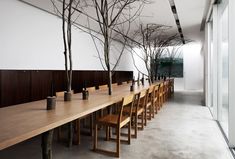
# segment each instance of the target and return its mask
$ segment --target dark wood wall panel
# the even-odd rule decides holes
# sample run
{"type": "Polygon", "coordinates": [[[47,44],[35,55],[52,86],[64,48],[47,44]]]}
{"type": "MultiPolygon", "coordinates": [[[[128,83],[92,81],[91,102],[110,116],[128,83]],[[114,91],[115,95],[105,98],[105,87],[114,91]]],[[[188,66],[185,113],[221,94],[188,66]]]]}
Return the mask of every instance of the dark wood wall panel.
{"type": "Polygon", "coordinates": [[[6,106],[11,105],[28,102],[30,101],[31,94],[30,91],[30,71],[22,71],[16,70],[18,71],[1,71],[1,106],[6,106]]]}
{"type": "Polygon", "coordinates": [[[43,99],[50,95],[51,95],[51,86],[53,82],[53,78],[52,71],[31,71],[31,100],[33,101],[43,99]]]}
{"type": "MultiPolygon", "coordinates": [[[[0,107],[3,107],[23,103],[38,100],[44,99],[53,93],[60,91],[64,91],[66,87],[66,80],[65,71],[61,70],[0,70],[0,107]]],[[[79,70],[77,71],[73,71],[72,88],[76,93],[81,91],[83,87],[85,82],[87,87],[97,86],[100,85],[107,84],[108,80],[106,71],[90,70],[85,70],[83,71],[79,70]]],[[[132,79],[133,73],[132,71],[115,71],[112,77],[113,83],[118,83],[130,80],[132,79]]]]}
{"type": "Polygon", "coordinates": [[[1,83],[2,79],[2,71],[0,69],[0,108],[2,105],[2,99],[1,101],[2,97],[2,81],[1,83]]]}
{"type": "Polygon", "coordinates": [[[17,76],[17,88],[13,88],[11,89],[16,90],[16,104],[20,103],[29,102],[30,100],[31,93],[30,92],[30,87],[31,89],[30,82],[30,71],[18,71],[17,76]]]}
{"type": "Polygon", "coordinates": [[[57,92],[65,90],[66,86],[66,79],[65,72],[63,71],[52,71],[53,73],[53,81],[55,92],[57,92]]]}

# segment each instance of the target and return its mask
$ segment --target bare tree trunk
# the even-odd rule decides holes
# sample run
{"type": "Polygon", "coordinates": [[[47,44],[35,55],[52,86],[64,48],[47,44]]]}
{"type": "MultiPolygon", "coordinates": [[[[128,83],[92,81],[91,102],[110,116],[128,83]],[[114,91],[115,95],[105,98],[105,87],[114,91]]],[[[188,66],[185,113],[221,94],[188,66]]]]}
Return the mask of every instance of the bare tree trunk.
{"type": "Polygon", "coordinates": [[[69,68],[70,66],[69,72],[68,87],[67,85],[68,92],[71,92],[72,78],[72,51],[71,47],[72,41],[72,35],[71,26],[72,26],[71,22],[72,8],[72,4],[73,0],[70,0],[69,7],[68,23],[68,27],[67,25],[68,29],[67,28],[68,32],[67,34],[68,38],[67,41],[68,39],[69,58],[69,68]]]}
{"type": "Polygon", "coordinates": [[[109,95],[112,95],[112,73],[109,67],[108,72],[108,84],[109,88],[108,86],[108,91],[109,95]]]}
{"type": "MultiPolygon", "coordinates": [[[[66,84],[68,87],[69,82],[68,67],[67,51],[67,46],[66,31],[66,27],[65,22],[66,24],[65,16],[66,18],[65,11],[66,6],[65,1],[65,0],[63,2],[62,17],[62,28],[63,34],[64,50],[65,64],[66,80],[66,84]]],[[[66,89],[66,91],[68,91],[67,87],[66,89]]]]}
{"type": "Polygon", "coordinates": [[[151,77],[152,79],[151,74],[151,72],[148,68],[147,72],[148,70],[148,79],[150,86],[152,84],[152,80],[151,77]]]}

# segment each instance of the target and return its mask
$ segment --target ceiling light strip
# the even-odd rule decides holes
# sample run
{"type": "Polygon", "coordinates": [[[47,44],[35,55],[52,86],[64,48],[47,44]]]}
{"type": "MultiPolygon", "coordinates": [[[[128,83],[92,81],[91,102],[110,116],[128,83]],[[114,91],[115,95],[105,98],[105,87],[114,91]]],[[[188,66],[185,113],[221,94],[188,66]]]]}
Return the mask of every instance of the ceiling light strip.
{"type": "Polygon", "coordinates": [[[177,12],[176,6],[175,5],[174,0],[169,0],[170,6],[171,6],[171,10],[175,19],[176,25],[178,29],[178,31],[179,33],[183,44],[185,44],[185,41],[183,33],[182,28],[180,24],[179,18],[177,12]]]}

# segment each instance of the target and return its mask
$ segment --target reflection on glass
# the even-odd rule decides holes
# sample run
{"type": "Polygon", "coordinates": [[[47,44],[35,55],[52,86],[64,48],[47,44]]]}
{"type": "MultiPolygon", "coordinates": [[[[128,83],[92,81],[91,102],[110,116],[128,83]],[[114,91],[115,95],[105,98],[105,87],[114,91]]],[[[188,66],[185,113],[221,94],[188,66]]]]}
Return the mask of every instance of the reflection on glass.
{"type": "Polygon", "coordinates": [[[226,7],[221,17],[221,26],[222,24],[221,31],[221,37],[220,48],[222,56],[222,93],[221,91],[222,97],[222,105],[220,109],[221,116],[220,121],[220,123],[226,135],[228,135],[228,106],[229,108],[228,101],[228,64],[229,66],[228,59],[228,7],[226,7]]]}
{"type": "MultiPolygon", "coordinates": [[[[213,62],[210,62],[210,74],[211,80],[209,84],[210,84],[210,106],[212,113],[213,111],[213,77],[212,79],[213,75],[213,62]]],[[[210,59],[210,61],[213,61],[213,21],[211,21],[210,24],[211,24],[210,27],[210,47],[209,45],[210,49],[210,56],[211,54],[210,59]]]]}

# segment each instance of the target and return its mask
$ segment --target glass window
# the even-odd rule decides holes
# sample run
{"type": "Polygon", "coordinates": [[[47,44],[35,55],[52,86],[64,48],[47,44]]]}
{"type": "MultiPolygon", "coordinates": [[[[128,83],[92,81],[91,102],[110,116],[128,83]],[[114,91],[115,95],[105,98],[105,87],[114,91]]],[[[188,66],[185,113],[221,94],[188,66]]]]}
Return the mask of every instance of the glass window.
{"type": "Polygon", "coordinates": [[[229,65],[228,58],[228,7],[226,7],[222,13],[220,19],[221,24],[220,31],[220,39],[219,44],[222,61],[222,75],[221,86],[221,90],[220,95],[222,95],[222,105],[219,106],[220,114],[220,116],[219,121],[226,135],[227,133],[228,135],[228,106],[229,108],[228,101],[228,69],[229,65]]]}

